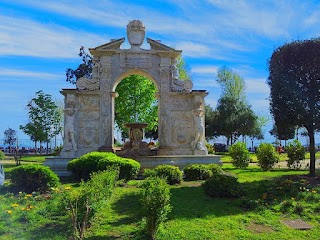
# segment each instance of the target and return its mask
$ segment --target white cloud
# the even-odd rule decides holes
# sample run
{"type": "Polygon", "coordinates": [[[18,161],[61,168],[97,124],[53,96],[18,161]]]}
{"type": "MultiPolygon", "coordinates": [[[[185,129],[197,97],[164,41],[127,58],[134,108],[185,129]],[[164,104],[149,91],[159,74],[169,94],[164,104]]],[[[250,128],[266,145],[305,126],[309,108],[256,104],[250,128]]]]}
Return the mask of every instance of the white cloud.
{"type": "Polygon", "coordinates": [[[198,88],[200,88],[198,87],[206,89],[211,88],[218,88],[219,86],[214,78],[206,78],[198,79],[198,78],[194,80],[194,86],[198,88]]]}
{"type": "Polygon", "coordinates": [[[106,42],[106,41],[99,36],[87,32],[75,31],[59,26],[50,24],[42,24],[28,19],[9,17],[0,14],[0,55],[7,55],[28,56],[50,58],[73,58],[77,56],[80,46],[96,46],[106,42]]]}
{"type": "Polygon", "coordinates": [[[256,93],[269,95],[270,93],[270,89],[267,83],[266,84],[266,79],[261,78],[259,79],[247,79],[245,80],[246,86],[246,92],[249,93],[256,93]]]}
{"type": "Polygon", "coordinates": [[[205,45],[192,42],[178,42],[176,45],[176,49],[183,49],[183,52],[185,56],[194,57],[206,57],[210,56],[210,51],[209,47],[205,45]]]}
{"type": "Polygon", "coordinates": [[[269,110],[269,100],[266,98],[261,98],[261,97],[259,98],[255,97],[257,98],[250,97],[252,98],[248,98],[248,101],[249,103],[252,107],[255,112],[268,112],[269,110]]]}
{"type": "Polygon", "coordinates": [[[51,79],[55,79],[63,77],[61,76],[63,75],[48,73],[44,72],[40,72],[28,71],[24,70],[16,69],[0,68],[0,77],[4,77],[2,76],[9,77],[13,77],[26,78],[30,78],[51,79]]]}
{"type": "Polygon", "coordinates": [[[195,66],[191,68],[191,72],[197,74],[208,74],[212,75],[216,74],[218,69],[219,69],[219,67],[214,65],[204,65],[200,66],[195,66]]]}

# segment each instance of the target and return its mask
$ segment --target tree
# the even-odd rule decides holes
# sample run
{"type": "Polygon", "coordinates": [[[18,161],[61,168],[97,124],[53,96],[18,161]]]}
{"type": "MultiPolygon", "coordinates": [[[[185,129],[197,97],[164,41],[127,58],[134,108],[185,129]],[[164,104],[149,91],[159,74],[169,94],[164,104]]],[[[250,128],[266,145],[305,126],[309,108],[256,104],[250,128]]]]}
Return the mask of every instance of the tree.
{"type": "Polygon", "coordinates": [[[233,98],[226,96],[219,98],[217,108],[218,114],[216,119],[218,127],[217,132],[220,135],[227,136],[227,145],[231,145],[237,141],[240,136],[250,135],[253,133],[252,131],[256,125],[257,117],[252,110],[250,106],[245,104],[244,102],[240,102],[233,98]]]}
{"type": "Polygon", "coordinates": [[[29,118],[29,122],[24,126],[20,125],[20,129],[24,131],[35,143],[35,148],[37,142],[47,142],[47,152],[48,150],[48,145],[51,139],[55,136],[61,132],[61,126],[58,124],[61,120],[61,112],[58,111],[58,108],[55,103],[52,99],[51,95],[42,93],[43,91],[36,92],[36,97],[32,98],[27,105],[29,112],[28,111],[29,118]]]}
{"type": "Polygon", "coordinates": [[[240,75],[233,71],[225,67],[221,67],[218,71],[217,76],[217,81],[220,85],[222,89],[222,96],[227,97],[234,99],[238,102],[242,102],[243,104],[246,100],[245,89],[245,82],[243,78],[240,75]]]}
{"type": "Polygon", "coordinates": [[[315,132],[320,130],[320,53],[320,38],[310,40],[294,41],[277,48],[273,53],[269,61],[269,74],[268,83],[270,87],[270,100],[271,112],[274,118],[275,124],[277,128],[292,127],[304,127],[307,129],[310,142],[310,176],[315,177],[315,132]]]}
{"type": "Polygon", "coordinates": [[[219,136],[218,132],[218,128],[219,128],[217,120],[219,112],[215,110],[209,105],[205,105],[205,124],[206,140],[208,141],[215,138],[219,136]]]}
{"type": "Polygon", "coordinates": [[[184,58],[183,57],[179,57],[177,60],[177,67],[179,70],[179,79],[184,80],[189,80],[191,79],[191,75],[189,69],[189,68],[184,58]]]}
{"type": "Polygon", "coordinates": [[[233,144],[240,136],[253,135],[255,130],[257,133],[257,117],[252,110],[250,105],[247,104],[246,100],[244,79],[236,73],[225,67],[223,67],[218,70],[217,81],[220,85],[222,89],[222,95],[219,100],[215,111],[208,110],[207,116],[209,121],[206,127],[211,133],[206,132],[208,136],[217,136],[222,135],[227,137],[227,145],[233,144]]]}
{"type": "Polygon", "coordinates": [[[16,131],[10,128],[8,128],[8,129],[4,131],[4,144],[8,144],[10,148],[11,149],[14,145],[16,143],[17,139],[16,131]]]}
{"type": "Polygon", "coordinates": [[[74,84],[75,84],[78,79],[82,77],[84,77],[91,78],[92,74],[93,62],[92,56],[88,53],[86,52],[84,47],[82,45],[80,48],[79,56],[82,57],[82,62],[78,67],[78,68],[74,70],[70,68],[69,67],[66,71],[66,81],[71,83],[74,84]]]}
{"type": "Polygon", "coordinates": [[[124,127],[124,123],[137,122],[144,122],[148,123],[148,128],[147,126],[146,131],[153,131],[157,129],[158,121],[158,102],[155,96],[157,90],[154,84],[148,78],[138,75],[130,75],[121,81],[116,88],[116,91],[120,94],[115,100],[115,121],[119,130],[121,131],[122,135],[129,130],[124,127]]]}
{"type": "MultiPolygon", "coordinates": [[[[290,126],[284,127],[282,123],[281,125],[278,121],[278,125],[282,127],[279,127],[278,129],[277,125],[274,124],[272,129],[270,130],[270,134],[274,136],[278,139],[280,140],[280,144],[281,142],[281,140],[288,141],[286,140],[293,139],[295,136],[295,131],[296,127],[292,127],[290,126]]],[[[285,144],[286,146],[286,143],[285,144]]]]}
{"type": "Polygon", "coordinates": [[[251,140],[251,145],[252,151],[254,148],[253,143],[254,139],[256,139],[260,140],[264,139],[264,135],[262,129],[269,121],[269,118],[265,116],[261,115],[257,117],[257,122],[256,120],[255,124],[252,129],[250,134],[248,134],[251,140]]]}

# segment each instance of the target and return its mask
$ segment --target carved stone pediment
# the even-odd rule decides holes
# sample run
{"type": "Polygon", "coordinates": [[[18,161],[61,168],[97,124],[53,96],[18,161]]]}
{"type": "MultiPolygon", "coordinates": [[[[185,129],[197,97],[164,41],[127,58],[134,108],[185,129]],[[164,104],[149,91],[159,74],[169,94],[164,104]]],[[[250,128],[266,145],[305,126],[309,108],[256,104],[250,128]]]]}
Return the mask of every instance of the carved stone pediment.
{"type": "Polygon", "coordinates": [[[113,40],[110,42],[99,46],[94,48],[89,48],[90,53],[93,55],[95,55],[97,52],[102,51],[115,50],[120,49],[121,44],[125,41],[125,38],[121,38],[119,39],[113,40]]]}

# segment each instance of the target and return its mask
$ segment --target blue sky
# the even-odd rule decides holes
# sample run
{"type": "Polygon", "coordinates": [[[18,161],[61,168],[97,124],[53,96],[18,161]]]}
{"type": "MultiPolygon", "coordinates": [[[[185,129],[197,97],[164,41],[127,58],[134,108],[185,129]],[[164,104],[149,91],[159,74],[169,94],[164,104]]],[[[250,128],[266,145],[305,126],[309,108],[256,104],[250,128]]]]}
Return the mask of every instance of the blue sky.
{"type": "MultiPolygon", "coordinates": [[[[320,1],[282,0],[259,0],[255,1],[227,0],[195,0],[113,1],[101,0],[75,1],[1,0],[0,7],[0,138],[3,138],[3,131],[9,127],[17,130],[20,140],[29,138],[19,130],[19,125],[25,125],[28,119],[26,105],[38,90],[43,90],[57,100],[63,100],[59,92],[63,88],[75,87],[65,81],[65,71],[67,67],[76,68],[80,61],[78,54],[80,46],[89,48],[98,46],[117,38],[126,37],[126,26],[130,20],[138,19],[143,21],[146,27],[146,36],[176,49],[181,50],[190,70],[195,89],[204,89],[210,92],[205,102],[215,107],[220,95],[220,88],[215,81],[217,69],[222,66],[230,67],[245,79],[247,87],[247,100],[258,115],[269,115],[269,89],[266,83],[268,76],[267,62],[275,48],[289,41],[300,39],[308,39],[320,36],[320,1]]],[[[273,140],[268,133],[270,126],[264,128],[267,142],[273,140]]]]}

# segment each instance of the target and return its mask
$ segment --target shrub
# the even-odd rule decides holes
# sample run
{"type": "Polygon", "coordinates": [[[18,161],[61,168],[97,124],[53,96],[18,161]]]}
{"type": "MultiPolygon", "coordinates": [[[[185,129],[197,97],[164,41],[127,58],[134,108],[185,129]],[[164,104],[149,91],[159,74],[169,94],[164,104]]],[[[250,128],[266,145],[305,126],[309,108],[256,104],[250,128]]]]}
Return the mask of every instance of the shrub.
{"type": "Polygon", "coordinates": [[[236,168],[240,168],[243,169],[248,167],[250,160],[250,154],[247,148],[246,147],[245,143],[239,142],[238,142],[230,146],[230,147],[228,151],[232,159],[232,163],[236,168]]]}
{"type": "Polygon", "coordinates": [[[92,173],[89,181],[85,182],[82,181],[79,188],[65,192],[64,197],[64,202],[70,216],[72,225],[73,233],[75,239],[83,239],[85,231],[89,225],[91,220],[97,212],[103,208],[105,202],[109,200],[112,194],[116,181],[118,173],[116,169],[109,169],[111,170],[96,173],[92,173]]]}
{"type": "Polygon", "coordinates": [[[48,167],[40,165],[22,165],[14,168],[11,172],[11,181],[14,188],[18,191],[29,193],[37,191],[42,192],[48,191],[52,187],[56,187],[59,183],[59,179],[57,175],[48,167]]]}
{"type": "Polygon", "coordinates": [[[170,190],[167,184],[164,179],[156,178],[147,178],[141,186],[142,188],[142,195],[141,199],[143,215],[145,219],[146,223],[145,229],[147,234],[147,239],[155,239],[155,236],[159,228],[160,224],[164,222],[167,218],[167,214],[171,211],[170,200],[170,190]]]}
{"type": "Polygon", "coordinates": [[[104,170],[111,167],[112,168],[116,167],[119,168],[119,179],[123,179],[128,180],[132,179],[136,177],[140,169],[140,165],[137,161],[130,159],[123,158],[119,157],[113,153],[107,152],[91,152],[69,162],[68,165],[68,170],[72,172],[75,178],[79,180],[82,179],[87,180],[92,172],[96,172],[100,170],[104,170]]]}
{"type": "Polygon", "coordinates": [[[207,145],[205,145],[208,151],[208,154],[214,154],[214,146],[208,143],[205,144],[207,145]]]}
{"type": "Polygon", "coordinates": [[[231,174],[227,173],[219,173],[214,175],[203,183],[202,185],[206,194],[214,198],[234,198],[239,197],[243,195],[242,185],[237,181],[237,177],[231,174]]]}
{"type": "Polygon", "coordinates": [[[0,150],[0,160],[3,160],[5,158],[5,154],[0,150]]]}
{"type": "Polygon", "coordinates": [[[115,157],[110,155],[100,160],[98,164],[98,168],[99,170],[103,170],[107,169],[111,167],[115,167],[119,168],[119,179],[123,179],[127,181],[136,178],[139,172],[140,168],[140,163],[134,160],[126,158],[122,158],[115,155],[115,157]]]}
{"type": "Polygon", "coordinates": [[[63,147],[64,146],[58,146],[54,148],[52,155],[54,156],[58,156],[60,154],[63,147]]]}
{"type": "Polygon", "coordinates": [[[260,166],[263,170],[268,171],[266,170],[271,170],[278,161],[279,161],[278,156],[275,149],[273,145],[269,143],[263,143],[258,146],[257,153],[256,153],[258,161],[258,166],[260,166]]]}
{"type": "Polygon", "coordinates": [[[204,164],[193,164],[188,166],[183,170],[184,174],[184,179],[189,181],[198,180],[205,180],[211,177],[212,176],[212,172],[208,167],[208,165],[204,164]]]}
{"type": "Polygon", "coordinates": [[[151,170],[145,170],[144,175],[144,177],[149,177],[151,176],[155,177],[155,176],[166,179],[167,183],[171,185],[178,184],[180,184],[182,180],[182,173],[178,167],[170,165],[160,165],[151,170]]]}
{"type": "Polygon", "coordinates": [[[286,148],[288,158],[287,163],[288,168],[299,169],[301,168],[301,163],[300,161],[305,159],[305,149],[302,145],[298,140],[294,140],[293,142],[289,144],[286,148]]]}
{"type": "Polygon", "coordinates": [[[220,166],[216,164],[209,164],[207,165],[208,169],[213,173],[211,174],[221,173],[223,172],[220,166]]]}
{"type": "Polygon", "coordinates": [[[93,172],[97,172],[98,170],[97,166],[99,161],[108,155],[112,155],[116,156],[116,155],[112,153],[98,152],[92,152],[85,154],[78,158],[70,161],[67,166],[68,170],[72,172],[73,176],[78,180],[82,179],[87,180],[90,178],[90,174],[93,172]]]}

